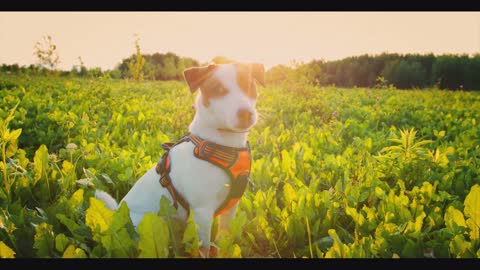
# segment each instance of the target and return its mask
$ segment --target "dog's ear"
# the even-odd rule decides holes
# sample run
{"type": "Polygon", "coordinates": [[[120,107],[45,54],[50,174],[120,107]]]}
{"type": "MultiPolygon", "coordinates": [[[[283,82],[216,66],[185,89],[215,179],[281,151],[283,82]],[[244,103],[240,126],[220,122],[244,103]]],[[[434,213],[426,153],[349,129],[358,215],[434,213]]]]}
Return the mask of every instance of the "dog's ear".
{"type": "Polygon", "coordinates": [[[207,78],[216,67],[218,65],[212,64],[211,64],[207,66],[189,68],[184,70],[183,74],[186,81],[190,89],[191,93],[194,93],[207,78]]]}
{"type": "Polygon", "coordinates": [[[264,87],[265,87],[265,75],[264,66],[263,64],[253,63],[252,65],[251,63],[252,69],[252,75],[257,81],[259,83],[264,87]]]}
{"type": "Polygon", "coordinates": [[[191,93],[193,93],[198,89],[200,85],[203,81],[203,79],[206,70],[205,67],[193,67],[191,68],[185,69],[183,73],[184,75],[185,80],[187,83],[190,89],[191,93]]]}

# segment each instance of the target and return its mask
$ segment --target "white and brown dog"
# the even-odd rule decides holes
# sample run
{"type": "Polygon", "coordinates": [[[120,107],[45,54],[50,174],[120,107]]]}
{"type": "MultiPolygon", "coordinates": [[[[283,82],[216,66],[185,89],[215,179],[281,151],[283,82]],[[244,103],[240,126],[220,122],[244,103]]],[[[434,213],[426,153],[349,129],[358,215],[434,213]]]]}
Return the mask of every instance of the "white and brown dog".
{"type": "MultiPolygon", "coordinates": [[[[195,222],[199,225],[198,234],[201,243],[200,254],[203,258],[209,256],[212,223],[215,216],[218,216],[219,232],[228,230],[230,220],[234,217],[238,203],[245,187],[245,181],[233,181],[242,176],[248,176],[250,168],[250,151],[247,140],[248,133],[257,121],[256,103],[257,93],[255,81],[264,86],[264,68],[262,64],[244,64],[235,62],[226,64],[213,64],[206,66],[189,68],[184,71],[184,77],[192,93],[200,89],[194,105],[196,113],[189,127],[189,133],[192,137],[177,144],[168,151],[169,159],[165,168],[175,192],[167,188],[169,183],[159,185],[159,166],[163,166],[165,162],[149,170],[140,178],[122,200],[127,203],[133,223],[136,227],[147,212],[157,213],[159,209],[159,201],[163,195],[173,202],[180,201],[182,207],[178,207],[178,219],[187,220],[189,210],[193,211],[195,222]],[[240,192],[232,192],[236,182],[240,183],[240,192]],[[237,162],[241,156],[248,160],[242,165],[237,162]]],[[[109,209],[117,209],[118,204],[111,196],[102,191],[96,191],[96,197],[104,201],[109,209]]]]}

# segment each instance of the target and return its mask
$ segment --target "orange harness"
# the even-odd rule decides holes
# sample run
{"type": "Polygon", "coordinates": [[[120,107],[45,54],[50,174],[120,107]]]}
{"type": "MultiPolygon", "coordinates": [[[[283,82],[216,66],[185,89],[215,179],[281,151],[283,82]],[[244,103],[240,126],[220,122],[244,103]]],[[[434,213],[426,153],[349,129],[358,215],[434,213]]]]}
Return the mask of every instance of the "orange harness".
{"type": "Polygon", "coordinates": [[[214,217],[220,215],[228,210],[236,204],[244,193],[248,181],[251,168],[251,156],[249,144],[244,148],[238,148],[228,147],[204,140],[199,137],[192,134],[187,134],[178,143],[166,143],[162,144],[162,148],[167,151],[162,156],[156,166],[156,171],[160,176],[160,183],[162,187],[167,188],[172,197],[174,207],[178,208],[177,201],[188,213],[189,209],[188,202],[177,191],[174,187],[169,175],[171,168],[171,164],[169,155],[169,151],[175,146],[181,143],[190,141],[195,145],[194,152],[195,157],[207,161],[216,166],[222,169],[226,172],[230,179],[230,190],[224,202],[219,206],[215,212],[214,217]]]}

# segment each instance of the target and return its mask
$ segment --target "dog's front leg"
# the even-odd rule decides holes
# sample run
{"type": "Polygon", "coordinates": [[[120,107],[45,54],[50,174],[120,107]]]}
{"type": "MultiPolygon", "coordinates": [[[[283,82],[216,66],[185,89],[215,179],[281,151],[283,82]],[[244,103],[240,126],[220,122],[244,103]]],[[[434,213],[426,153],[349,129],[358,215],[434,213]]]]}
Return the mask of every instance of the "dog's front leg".
{"type": "Polygon", "coordinates": [[[227,211],[218,217],[218,232],[215,238],[215,242],[216,241],[222,237],[226,234],[227,234],[230,229],[230,221],[234,218],[238,204],[238,202],[234,205],[227,211]]]}
{"type": "MultiPolygon", "coordinates": [[[[229,233],[230,229],[231,221],[235,216],[236,210],[238,205],[238,201],[237,203],[224,213],[219,216],[218,217],[218,230],[216,234],[214,239],[215,243],[229,233]]],[[[219,251],[218,247],[212,246],[211,247],[209,252],[211,257],[215,257],[218,255],[219,251]]]]}
{"type": "Polygon", "coordinates": [[[207,208],[192,208],[194,215],[194,221],[199,225],[198,232],[199,239],[201,242],[201,246],[199,252],[201,257],[205,258],[209,258],[210,243],[211,235],[211,228],[213,221],[214,210],[207,208]]]}

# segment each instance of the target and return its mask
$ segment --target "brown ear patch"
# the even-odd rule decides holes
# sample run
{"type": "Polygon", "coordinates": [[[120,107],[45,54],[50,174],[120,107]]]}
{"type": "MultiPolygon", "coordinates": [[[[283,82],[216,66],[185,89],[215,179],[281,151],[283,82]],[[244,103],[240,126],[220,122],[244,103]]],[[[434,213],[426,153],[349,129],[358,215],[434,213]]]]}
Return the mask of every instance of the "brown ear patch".
{"type": "Polygon", "coordinates": [[[211,64],[207,66],[198,67],[194,67],[184,70],[184,77],[190,89],[191,93],[194,93],[211,75],[218,67],[219,66],[215,64],[211,64]]]}
{"type": "Polygon", "coordinates": [[[265,72],[264,65],[262,64],[255,63],[250,65],[252,65],[252,75],[257,81],[259,83],[264,87],[265,87],[265,72]]]}
{"type": "Polygon", "coordinates": [[[255,80],[264,86],[264,69],[262,64],[236,64],[237,70],[237,82],[239,86],[249,98],[255,99],[257,96],[257,91],[256,87],[255,80]]]}

